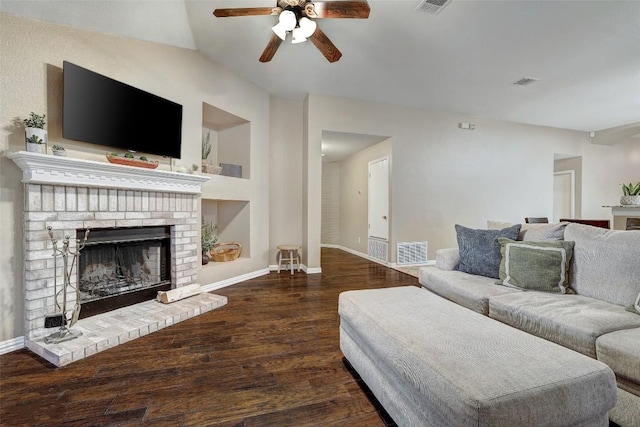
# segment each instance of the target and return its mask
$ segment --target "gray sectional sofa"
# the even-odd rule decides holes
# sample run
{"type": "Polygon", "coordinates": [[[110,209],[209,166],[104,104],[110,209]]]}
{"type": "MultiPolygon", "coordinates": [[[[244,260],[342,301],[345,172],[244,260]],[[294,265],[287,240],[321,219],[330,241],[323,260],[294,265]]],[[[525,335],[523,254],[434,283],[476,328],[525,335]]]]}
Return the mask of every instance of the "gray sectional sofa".
{"type": "MultiPolygon", "coordinates": [[[[436,267],[420,268],[419,283],[429,291],[485,316],[585,355],[604,363],[615,373],[617,386],[617,405],[609,412],[609,418],[620,426],[629,427],[640,426],[640,314],[632,308],[640,291],[640,231],[621,231],[607,230],[574,223],[556,224],[522,224],[517,242],[505,240],[516,249],[519,243],[561,240],[572,243],[572,256],[568,261],[567,280],[568,288],[564,294],[557,287],[546,291],[524,290],[520,287],[496,283],[504,277],[487,277],[456,270],[460,262],[460,248],[437,250],[436,267]]],[[[503,241],[503,262],[500,268],[505,269],[505,245],[503,241]]],[[[512,271],[517,271],[514,266],[509,266],[512,271]]]]}

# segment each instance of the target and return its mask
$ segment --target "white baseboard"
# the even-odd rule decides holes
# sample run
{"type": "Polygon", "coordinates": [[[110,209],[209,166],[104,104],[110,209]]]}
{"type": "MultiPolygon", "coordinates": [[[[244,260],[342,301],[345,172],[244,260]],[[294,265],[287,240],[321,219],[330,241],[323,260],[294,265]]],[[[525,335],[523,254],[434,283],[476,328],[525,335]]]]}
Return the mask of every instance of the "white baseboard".
{"type": "Polygon", "coordinates": [[[24,336],[17,337],[7,340],[0,342],[0,355],[1,355],[17,350],[19,350],[25,347],[25,341],[24,336]]]}
{"type": "Polygon", "coordinates": [[[237,276],[217,282],[214,282],[206,285],[202,285],[201,289],[206,292],[210,292],[219,289],[241,282],[258,277],[269,274],[269,268],[263,269],[237,276]]]}
{"type": "Polygon", "coordinates": [[[321,244],[321,247],[339,249],[352,254],[376,263],[389,267],[391,266],[391,264],[369,256],[369,255],[352,249],[338,245],[328,244],[321,244]]]}
{"type": "MultiPolygon", "coordinates": [[[[299,268],[307,274],[317,274],[322,273],[322,271],[321,267],[311,268],[310,268],[303,264],[301,264],[299,268]]],[[[269,265],[269,269],[271,272],[276,271],[278,270],[278,266],[276,265],[269,265]]],[[[294,263],[294,270],[297,271],[298,266],[294,263]]],[[[282,268],[281,267],[281,272],[286,270],[282,268]]]]}
{"type": "Polygon", "coordinates": [[[397,263],[392,263],[391,262],[390,267],[395,268],[400,268],[405,267],[409,268],[414,267],[431,266],[435,266],[436,262],[435,260],[429,260],[425,263],[407,264],[398,265],[397,263]]]}

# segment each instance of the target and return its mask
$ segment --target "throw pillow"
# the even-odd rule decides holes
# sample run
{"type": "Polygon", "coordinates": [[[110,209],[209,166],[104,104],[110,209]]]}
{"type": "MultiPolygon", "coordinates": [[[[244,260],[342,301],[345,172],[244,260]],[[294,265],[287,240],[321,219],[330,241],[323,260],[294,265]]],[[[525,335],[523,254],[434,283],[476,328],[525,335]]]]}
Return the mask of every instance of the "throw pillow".
{"type": "Polygon", "coordinates": [[[528,241],[555,241],[564,240],[564,231],[568,223],[563,221],[562,223],[540,224],[523,224],[517,240],[528,241]]]}
{"type": "Polygon", "coordinates": [[[520,224],[499,230],[493,230],[471,229],[455,224],[460,257],[460,262],[457,268],[460,271],[476,275],[495,278],[499,278],[499,273],[501,257],[501,249],[497,239],[503,237],[515,240],[521,228],[520,224]]]}
{"type": "Polygon", "coordinates": [[[502,258],[499,273],[500,280],[498,284],[521,289],[566,294],[569,281],[569,271],[575,242],[571,241],[540,242],[528,241],[515,241],[511,239],[499,238],[498,240],[501,247],[502,258]]]}

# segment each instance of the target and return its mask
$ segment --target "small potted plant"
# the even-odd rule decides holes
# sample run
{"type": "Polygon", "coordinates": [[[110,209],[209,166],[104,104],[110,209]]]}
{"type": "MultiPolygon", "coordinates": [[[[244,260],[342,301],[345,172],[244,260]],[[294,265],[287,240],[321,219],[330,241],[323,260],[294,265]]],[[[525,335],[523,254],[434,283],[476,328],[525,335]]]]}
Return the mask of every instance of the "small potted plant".
{"type": "Polygon", "coordinates": [[[67,153],[64,147],[60,146],[61,145],[54,144],[52,147],[52,151],[53,155],[60,156],[65,156],[68,154],[67,153]]]}
{"type": "Polygon", "coordinates": [[[212,145],[210,139],[211,137],[209,129],[206,134],[202,136],[202,173],[211,173],[211,169],[214,165],[213,161],[208,158],[211,153],[212,149],[212,145]]]}
{"type": "Polygon", "coordinates": [[[202,265],[206,265],[210,260],[209,252],[212,250],[217,242],[217,234],[216,236],[217,225],[210,223],[206,223],[203,218],[201,228],[201,235],[202,257],[202,265]]]}
{"type": "Polygon", "coordinates": [[[198,166],[195,162],[194,164],[192,164],[191,168],[190,173],[194,174],[197,173],[197,172],[199,168],[199,164],[198,166]]]}
{"type": "Polygon", "coordinates": [[[636,182],[638,183],[621,184],[623,195],[620,201],[621,205],[640,205],[640,182],[636,182]]]}
{"type": "Polygon", "coordinates": [[[32,111],[29,118],[22,120],[25,127],[25,138],[27,151],[43,153],[46,153],[47,131],[43,129],[46,123],[45,119],[46,115],[39,115],[32,111]]]}

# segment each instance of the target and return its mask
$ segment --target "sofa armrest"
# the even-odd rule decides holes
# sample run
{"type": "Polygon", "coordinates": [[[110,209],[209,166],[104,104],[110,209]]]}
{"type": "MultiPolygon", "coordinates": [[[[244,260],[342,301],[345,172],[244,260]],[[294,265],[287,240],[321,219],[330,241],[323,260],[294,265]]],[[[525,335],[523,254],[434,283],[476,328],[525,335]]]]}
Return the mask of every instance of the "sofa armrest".
{"type": "Polygon", "coordinates": [[[459,252],[458,248],[448,248],[436,250],[436,267],[442,270],[455,270],[460,262],[459,252]]]}

